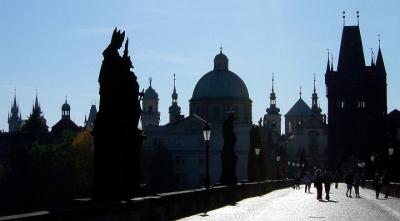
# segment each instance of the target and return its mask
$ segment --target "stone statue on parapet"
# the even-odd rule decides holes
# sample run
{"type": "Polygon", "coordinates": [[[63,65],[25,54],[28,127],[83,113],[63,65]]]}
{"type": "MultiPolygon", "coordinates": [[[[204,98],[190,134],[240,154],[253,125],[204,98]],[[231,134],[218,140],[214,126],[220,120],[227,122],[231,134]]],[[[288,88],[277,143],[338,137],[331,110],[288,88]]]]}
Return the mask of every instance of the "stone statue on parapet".
{"type": "Polygon", "coordinates": [[[99,111],[98,111],[94,125],[93,133],[94,139],[94,176],[92,190],[92,198],[97,201],[120,200],[126,200],[138,195],[140,191],[140,151],[144,138],[142,131],[137,128],[140,116],[142,112],[140,105],[140,100],[143,94],[139,92],[139,86],[136,75],[131,69],[133,67],[128,50],[129,42],[127,38],[122,57],[118,51],[122,46],[125,38],[125,32],[114,29],[110,43],[107,48],[103,51],[103,60],[98,80],[100,87],[99,91],[100,97],[99,111]]]}
{"type": "Polygon", "coordinates": [[[234,124],[235,116],[233,112],[231,112],[226,119],[223,124],[223,133],[224,143],[221,156],[222,162],[222,168],[220,181],[222,185],[235,185],[237,182],[236,169],[236,165],[237,157],[234,151],[234,147],[237,139],[234,130],[234,124]]]}

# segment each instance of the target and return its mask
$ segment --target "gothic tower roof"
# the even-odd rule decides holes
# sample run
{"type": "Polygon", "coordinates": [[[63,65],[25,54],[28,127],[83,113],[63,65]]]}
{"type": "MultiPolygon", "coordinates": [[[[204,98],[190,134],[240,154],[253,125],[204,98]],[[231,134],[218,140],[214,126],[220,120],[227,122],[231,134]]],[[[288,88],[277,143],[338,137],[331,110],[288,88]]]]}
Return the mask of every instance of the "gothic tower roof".
{"type": "Polygon", "coordinates": [[[337,72],[342,73],[351,73],[358,74],[364,70],[365,66],[365,62],[362,43],[360,31],[359,26],[344,26],[343,28],[342,37],[339,56],[337,72]]]}
{"type": "Polygon", "coordinates": [[[378,53],[377,57],[376,62],[376,70],[381,73],[386,73],[386,71],[384,63],[382,54],[380,45],[379,47],[378,53]]]}

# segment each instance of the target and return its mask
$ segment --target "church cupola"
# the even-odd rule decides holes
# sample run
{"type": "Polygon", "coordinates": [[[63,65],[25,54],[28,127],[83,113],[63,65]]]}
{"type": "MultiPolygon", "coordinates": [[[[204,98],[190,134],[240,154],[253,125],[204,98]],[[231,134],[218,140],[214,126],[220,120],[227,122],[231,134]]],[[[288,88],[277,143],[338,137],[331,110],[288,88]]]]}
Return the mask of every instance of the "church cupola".
{"type": "Polygon", "coordinates": [[[267,114],[264,115],[263,124],[266,127],[280,134],[281,128],[281,117],[280,110],[276,105],[276,96],[274,88],[274,72],[272,75],[272,84],[270,96],[270,104],[269,108],[266,109],[267,114]]]}
{"type": "Polygon", "coordinates": [[[228,70],[228,59],[226,55],[222,53],[222,45],[220,48],[220,53],[215,56],[214,61],[214,70],[228,70]]]}
{"type": "Polygon", "coordinates": [[[149,86],[145,91],[142,101],[142,110],[143,108],[141,119],[142,125],[143,127],[148,126],[158,126],[160,121],[160,113],[158,110],[158,105],[159,101],[158,94],[152,87],[152,80],[150,77],[149,82],[149,86]]]}
{"type": "Polygon", "coordinates": [[[71,110],[70,106],[67,102],[67,96],[65,99],[65,103],[63,104],[61,110],[62,108],[62,118],[65,118],[70,119],[70,110],[71,110]]]}
{"type": "Polygon", "coordinates": [[[178,105],[178,95],[176,91],[176,84],[175,73],[174,75],[174,86],[172,96],[172,103],[170,107],[169,108],[169,123],[171,123],[179,120],[183,118],[183,115],[181,115],[181,109],[178,105]]]}

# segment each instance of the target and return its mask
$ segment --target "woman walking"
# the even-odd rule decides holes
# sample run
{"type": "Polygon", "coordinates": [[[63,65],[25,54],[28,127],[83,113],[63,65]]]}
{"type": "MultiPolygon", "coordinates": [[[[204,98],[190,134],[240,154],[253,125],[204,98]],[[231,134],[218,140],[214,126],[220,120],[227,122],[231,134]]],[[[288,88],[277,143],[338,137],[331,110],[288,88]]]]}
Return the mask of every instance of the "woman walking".
{"type": "Polygon", "coordinates": [[[358,175],[357,173],[354,177],[353,185],[354,185],[355,194],[357,198],[360,198],[359,193],[359,188],[361,180],[359,176],[358,175]]]}
{"type": "Polygon", "coordinates": [[[353,172],[349,171],[346,176],[345,179],[345,183],[346,181],[347,187],[346,196],[352,198],[351,193],[353,182],[353,178],[352,173],[353,172]]]}

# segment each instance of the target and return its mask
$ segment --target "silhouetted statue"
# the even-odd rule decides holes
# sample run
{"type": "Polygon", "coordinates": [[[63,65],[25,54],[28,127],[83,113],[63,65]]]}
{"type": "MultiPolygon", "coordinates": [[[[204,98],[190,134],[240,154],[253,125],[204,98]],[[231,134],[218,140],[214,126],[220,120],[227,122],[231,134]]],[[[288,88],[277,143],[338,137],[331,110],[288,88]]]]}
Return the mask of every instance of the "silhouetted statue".
{"type": "Polygon", "coordinates": [[[136,76],[130,69],[133,68],[132,63],[128,54],[128,39],[126,40],[124,52],[122,58],[118,51],[121,47],[125,37],[125,33],[115,29],[112,36],[111,42],[108,47],[104,50],[103,55],[104,59],[101,68],[98,81],[100,85],[100,103],[93,130],[94,140],[94,174],[92,198],[95,200],[108,200],[129,199],[138,194],[139,189],[140,171],[140,151],[144,138],[141,131],[137,127],[141,113],[140,102],[142,95],[139,91],[139,86],[136,76]]]}
{"type": "Polygon", "coordinates": [[[223,127],[223,131],[224,145],[222,151],[222,168],[220,182],[224,185],[235,185],[237,182],[236,170],[236,166],[237,156],[235,155],[234,148],[236,141],[236,136],[234,132],[234,122],[235,118],[234,113],[229,113],[227,118],[224,122],[223,127]]]}

